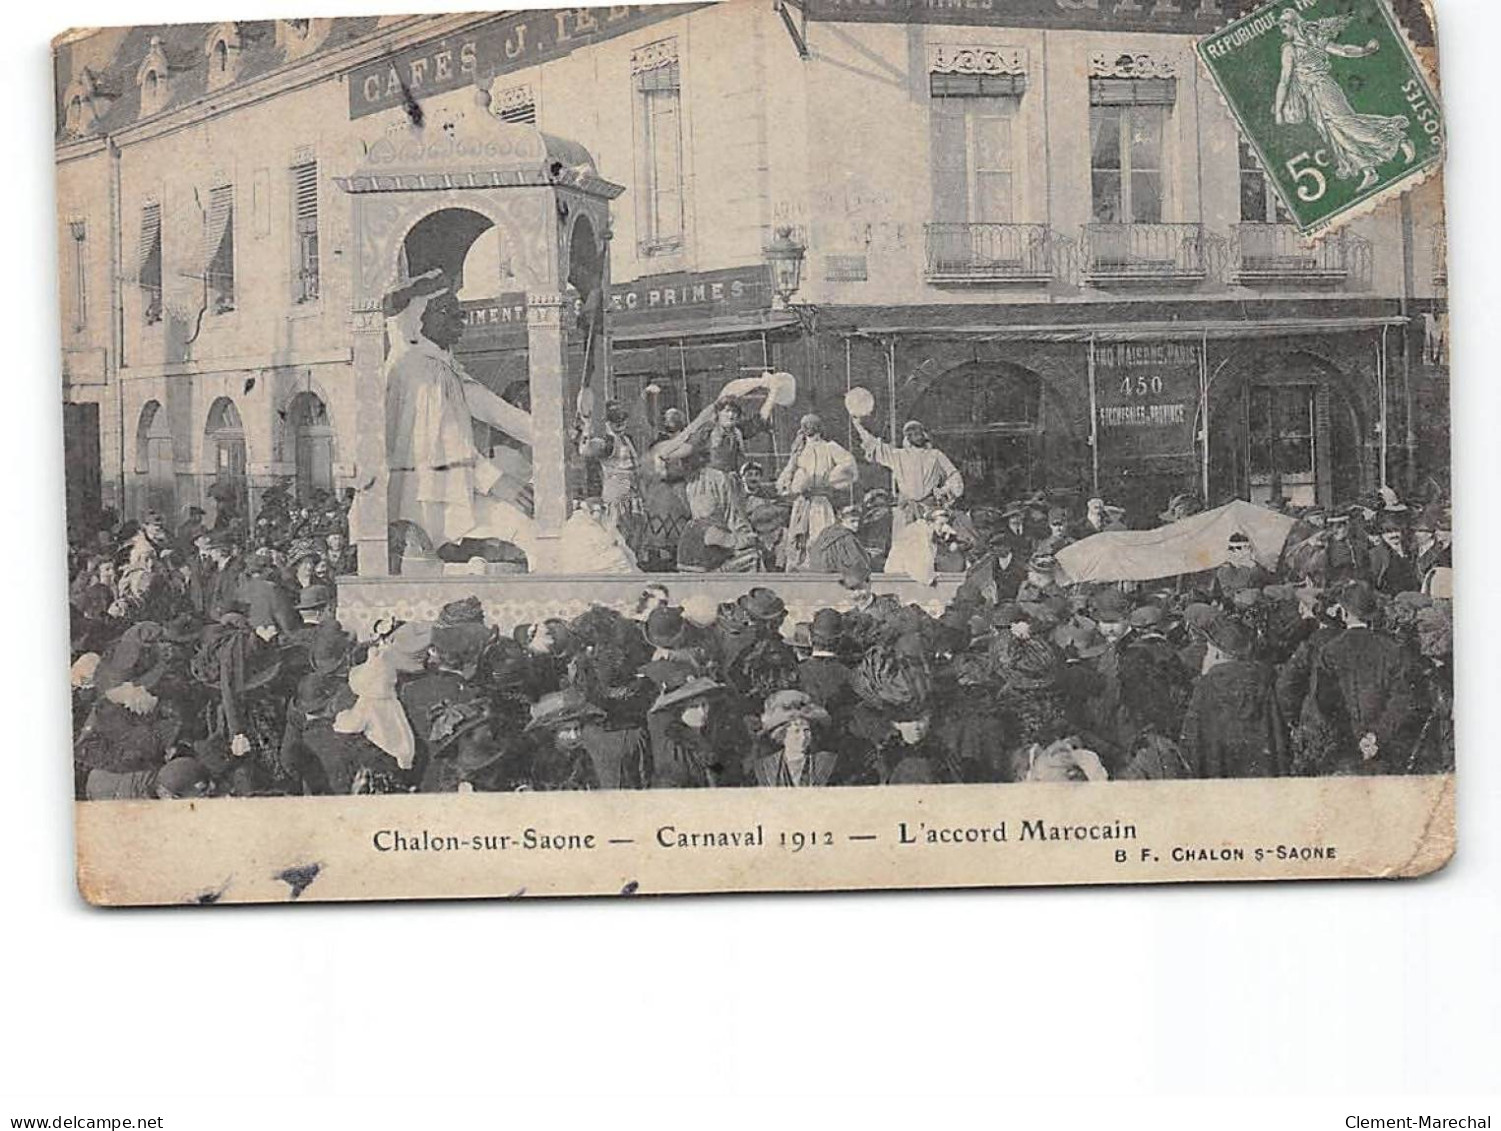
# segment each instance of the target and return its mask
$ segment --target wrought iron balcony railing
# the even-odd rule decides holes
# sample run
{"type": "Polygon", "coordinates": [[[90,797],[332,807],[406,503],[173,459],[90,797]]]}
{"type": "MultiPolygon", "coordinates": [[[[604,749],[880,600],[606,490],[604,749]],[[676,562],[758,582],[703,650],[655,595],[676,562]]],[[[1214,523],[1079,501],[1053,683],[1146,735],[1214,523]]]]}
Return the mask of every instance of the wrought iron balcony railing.
{"type": "Polygon", "coordinates": [[[1039,284],[1051,281],[1059,271],[1059,241],[1047,224],[934,222],[925,225],[926,255],[926,279],[933,284],[1026,283],[1039,284]]]}
{"type": "Polygon", "coordinates": [[[1262,286],[1288,284],[1335,286],[1357,278],[1362,242],[1344,231],[1330,233],[1317,243],[1305,241],[1292,224],[1246,222],[1235,226],[1232,271],[1233,281],[1244,286],[1262,286]]]}
{"type": "Polygon", "coordinates": [[[1093,223],[1084,226],[1084,281],[1093,284],[1144,282],[1193,282],[1204,279],[1207,273],[1206,243],[1202,225],[1197,223],[1093,223]]]}

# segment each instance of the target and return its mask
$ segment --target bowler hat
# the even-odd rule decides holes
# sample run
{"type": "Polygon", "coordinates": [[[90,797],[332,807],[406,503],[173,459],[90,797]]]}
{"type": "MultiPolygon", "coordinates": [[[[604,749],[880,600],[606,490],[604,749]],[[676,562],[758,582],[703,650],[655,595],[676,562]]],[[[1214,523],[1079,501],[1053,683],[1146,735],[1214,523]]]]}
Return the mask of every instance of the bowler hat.
{"type": "Polygon", "coordinates": [[[332,602],[333,592],[329,586],[321,584],[316,584],[303,587],[300,591],[297,607],[300,611],[326,608],[332,602]]]}
{"type": "Polygon", "coordinates": [[[829,608],[821,608],[816,611],[811,621],[810,630],[811,642],[815,645],[831,646],[837,643],[843,631],[843,618],[837,610],[829,608]]]}
{"type": "Polygon", "coordinates": [[[676,606],[664,606],[653,610],[644,622],[642,631],[647,642],[657,648],[672,649],[681,648],[687,639],[688,627],[684,619],[682,609],[676,606]]]}
{"type": "Polygon", "coordinates": [[[743,607],[753,620],[779,623],[786,616],[787,608],[782,598],[773,590],[763,587],[753,587],[742,599],[743,607]]]}
{"type": "Polygon", "coordinates": [[[765,702],[760,722],[760,733],[770,735],[783,726],[799,718],[813,724],[827,722],[830,716],[826,710],[804,692],[797,690],[779,690],[771,694],[765,702]]]}

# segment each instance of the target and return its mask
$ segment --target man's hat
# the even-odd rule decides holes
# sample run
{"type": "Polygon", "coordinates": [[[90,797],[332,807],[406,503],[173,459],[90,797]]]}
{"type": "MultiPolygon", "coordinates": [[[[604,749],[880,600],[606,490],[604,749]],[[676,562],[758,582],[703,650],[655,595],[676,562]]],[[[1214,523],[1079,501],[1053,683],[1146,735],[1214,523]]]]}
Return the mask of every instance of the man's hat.
{"type": "Polygon", "coordinates": [[[316,672],[327,674],[337,670],[347,658],[354,643],[352,635],[345,631],[335,618],[327,618],[320,622],[313,636],[310,651],[310,662],[316,672]]]}
{"type": "Polygon", "coordinates": [[[1228,546],[1232,549],[1251,546],[1251,539],[1243,532],[1238,530],[1231,533],[1228,538],[1228,546]]]}
{"type": "Polygon", "coordinates": [[[754,587],[746,593],[742,600],[744,609],[756,621],[780,623],[787,613],[787,606],[781,597],[773,590],[763,587],[754,587]]]}
{"type": "Polygon", "coordinates": [[[1144,604],[1132,610],[1128,622],[1135,628],[1152,628],[1162,623],[1165,618],[1165,614],[1161,606],[1156,604],[1144,604]]]}
{"type": "Polygon", "coordinates": [[[1051,552],[1039,551],[1031,556],[1028,563],[1028,569],[1040,573],[1052,574],[1056,567],[1056,558],[1051,552]]]}
{"type": "Polygon", "coordinates": [[[838,642],[843,632],[843,618],[837,610],[829,608],[820,608],[815,612],[810,625],[810,638],[813,645],[832,646],[838,642]]]}
{"type": "Polygon", "coordinates": [[[713,694],[724,690],[724,685],[705,676],[689,674],[674,686],[664,686],[650,708],[650,712],[665,710],[686,702],[713,694]]]}
{"type": "Polygon", "coordinates": [[[575,688],[567,688],[560,691],[547,694],[531,707],[530,720],[524,730],[555,729],[569,724],[604,718],[605,712],[587,701],[583,694],[575,688]]]}
{"type": "Polygon", "coordinates": [[[682,609],[676,606],[662,606],[652,611],[644,622],[642,630],[646,641],[655,648],[674,649],[682,647],[686,641],[688,633],[688,627],[684,619],[682,609]]]}
{"type": "Polygon", "coordinates": [[[333,592],[329,586],[321,584],[314,584],[301,588],[297,606],[298,610],[309,610],[325,608],[332,602],[333,592]]]}
{"type": "Polygon", "coordinates": [[[1091,601],[1091,607],[1097,621],[1104,623],[1118,623],[1128,621],[1131,613],[1131,602],[1119,588],[1110,587],[1101,590],[1095,594],[1091,601]]]}

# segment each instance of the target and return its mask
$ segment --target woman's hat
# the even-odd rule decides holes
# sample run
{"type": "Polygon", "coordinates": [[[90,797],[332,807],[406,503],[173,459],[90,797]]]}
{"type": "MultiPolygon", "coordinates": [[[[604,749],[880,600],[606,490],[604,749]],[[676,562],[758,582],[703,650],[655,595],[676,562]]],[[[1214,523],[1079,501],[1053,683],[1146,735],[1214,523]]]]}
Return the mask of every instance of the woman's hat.
{"type": "Polygon", "coordinates": [[[310,649],[310,662],[316,672],[327,674],[337,670],[347,658],[354,643],[353,637],[345,631],[336,619],[330,618],[320,622],[313,637],[310,649]]]}
{"type": "Polygon", "coordinates": [[[1014,690],[1039,690],[1053,686],[1057,679],[1059,659],[1056,649],[1047,641],[1034,636],[1017,642],[1010,654],[1008,667],[1004,673],[1006,684],[1014,690]]]}
{"type": "Polygon", "coordinates": [[[484,609],[478,596],[471,596],[447,603],[442,606],[436,623],[438,627],[472,623],[484,623],[484,609]]]}
{"type": "Polygon", "coordinates": [[[1222,614],[1211,621],[1207,630],[1208,639],[1218,650],[1235,659],[1242,660],[1250,658],[1255,644],[1254,634],[1232,616],[1222,614]]]}
{"type": "Polygon", "coordinates": [[[890,646],[881,646],[868,651],[853,674],[852,686],[861,700],[895,718],[914,718],[926,712],[929,703],[931,686],[927,673],[920,665],[904,660],[890,646]]]}
{"type": "Polygon", "coordinates": [[[567,688],[560,691],[547,694],[531,707],[530,720],[524,730],[554,729],[568,724],[603,718],[606,712],[587,701],[582,693],[575,688],[567,688]]]}
{"type": "Polygon", "coordinates": [[[443,701],[431,707],[428,713],[429,728],[427,736],[428,747],[434,752],[445,750],[462,736],[490,723],[492,716],[489,704],[480,698],[469,702],[457,701],[443,701]]]}
{"type": "Polygon", "coordinates": [[[481,622],[468,621],[459,623],[439,624],[434,627],[431,642],[440,663],[445,667],[461,669],[477,662],[486,647],[496,638],[497,631],[481,622]]]}
{"type": "Polygon", "coordinates": [[[650,712],[665,710],[696,699],[724,690],[724,685],[704,676],[690,675],[675,687],[664,687],[650,708],[650,712]]]}
{"type": "Polygon", "coordinates": [[[766,700],[760,722],[760,733],[770,735],[786,724],[801,718],[811,724],[827,722],[830,717],[827,711],[803,691],[797,690],[781,690],[772,693],[766,700]]]}
{"type": "Polygon", "coordinates": [[[656,648],[675,649],[682,647],[686,642],[688,631],[682,609],[676,606],[664,606],[653,610],[644,622],[642,631],[647,642],[656,648]]]}

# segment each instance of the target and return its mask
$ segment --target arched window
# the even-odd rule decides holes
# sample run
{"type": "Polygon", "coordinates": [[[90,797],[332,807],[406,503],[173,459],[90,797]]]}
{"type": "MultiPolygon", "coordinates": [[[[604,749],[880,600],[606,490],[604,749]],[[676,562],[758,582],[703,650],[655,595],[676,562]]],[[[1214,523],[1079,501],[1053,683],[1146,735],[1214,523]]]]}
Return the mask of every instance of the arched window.
{"type": "Polygon", "coordinates": [[[248,514],[247,451],[242,420],[233,402],[228,397],[220,397],[212,405],[207,418],[204,455],[206,464],[207,493],[217,503],[219,516],[227,513],[233,518],[245,518],[248,514]]]}
{"type": "Polygon", "coordinates": [[[293,398],[286,411],[286,426],[295,468],[297,498],[306,502],[315,491],[333,492],[334,437],[326,406],[315,393],[304,391],[293,398]]]}
{"type": "Polygon", "coordinates": [[[155,510],[170,520],[175,516],[176,504],[175,454],[173,438],[168,415],[157,401],[151,400],[143,406],[138,422],[136,442],[136,472],[142,479],[143,492],[141,510],[155,510]]]}

